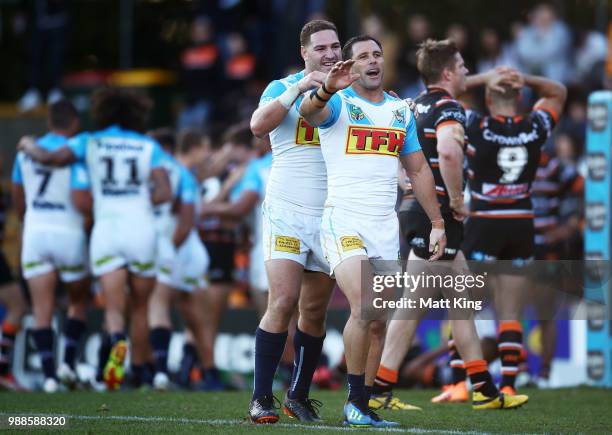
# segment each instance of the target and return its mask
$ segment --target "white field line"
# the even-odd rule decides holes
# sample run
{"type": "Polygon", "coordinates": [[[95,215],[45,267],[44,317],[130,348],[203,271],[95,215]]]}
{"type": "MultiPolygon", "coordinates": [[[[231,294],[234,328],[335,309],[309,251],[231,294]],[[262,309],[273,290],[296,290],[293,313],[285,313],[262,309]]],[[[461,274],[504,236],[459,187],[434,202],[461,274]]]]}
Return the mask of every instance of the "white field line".
{"type": "MultiPolygon", "coordinates": [[[[68,426],[71,419],[86,421],[100,421],[102,420],[113,421],[156,423],[195,424],[215,426],[234,426],[253,427],[255,426],[243,420],[233,419],[201,419],[166,417],[151,417],[123,415],[112,416],[104,415],[97,416],[62,414],[22,413],[17,412],[13,413],[0,412],[0,416],[40,416],[57,417],[61,416],[66,417],[68,426]]],[[[431,433],[453,435],[483,435],[487,432],[444,430],[439,429],[407,428],[398,427],[392,428],[355,428],[317,424],[305,424],[277,423],[270,426],[271,430],[273,427],[288,428],[297,428],[310,430],[333,431],[337,431],[341,432],[350,431],[365,430],[377,432],[412,433],[430,434],[431,433]]],[[[51,428],[61,428],[58,426],[48,426],[51,428]]]]}

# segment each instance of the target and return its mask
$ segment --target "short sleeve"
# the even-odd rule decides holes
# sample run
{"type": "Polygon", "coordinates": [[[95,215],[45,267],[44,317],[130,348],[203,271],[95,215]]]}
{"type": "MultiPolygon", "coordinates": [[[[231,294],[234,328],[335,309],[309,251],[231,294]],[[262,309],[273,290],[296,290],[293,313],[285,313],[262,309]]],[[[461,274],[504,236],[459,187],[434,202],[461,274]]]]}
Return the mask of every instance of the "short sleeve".
{"type": "Polygon", "coordinates": [[[90,186],[90,182],[89,175],[86,168],[84,164],[79,162],[71,165],[71,190],[89,190],[90,186]]]}
{"type": "Polygon", "coordinates": [[[327,103],[327,107],[329,108],[329,116],[317,127],[324,129],[329,128],[335,124],[339,118],[341,112],[342,106],[342,98],[336,92],[330,99],[327,103]]]}
{"type": "Polygon", "coordinates": [[[151,169],[157,168],[162,166],[163,165],[164,157],[164,153],[161,147],[157,142],[153,142],[153,148],[151,156],[151,163],[150,165],[151,169]]]}
{"type": "Polygon", "coordinates": [[[181,168],[181,174],[179,192],[179,197],[182,203],[190,204],[195,202],[197,198],[197,185],[195,180],[192,174],[185,168],[181,168]]]}
{"type": "Polygon", "coordinates": [[[465,111],[461,105],[454,100],[441,100],[436,103],[437,106],[434,121],[434,128],[436,129],[441,126],[453,122],[457,122],[462,125],[465,130],[466,124],[466,116],[465,111]]]}
{"type": "Polygon", "coordinates": [[[259,107],[261,107],[267,104],[277,98],[286,90],[286,86],[282,82],[278,80],[273,80],[275,81],[270,82],[264,91],[260,98],[259,107]]]}
{"type": "Polygon", "coordinates": [[[418,137],[416,126],[416,122],[414,116],[410,116],[410,119],[407,127],[406,128],[406,134],[405,138],[400,154],[402,156],[416,152],[422,150],[419,142],[418,137]]]}
{"type": "Polygon", "coordinates": [[[18,153],[15,159],[14,165],[13,166],[11,179],[14,184],[23,184],[23,179],[22,175],[20,162],[22,153],[18,153]]]}
{"type": "Polygon", "coordinates": [[[549,110],[543,108],[539,108],[530,113],[530,117],[536,124],[538,129],[543,135],[546,140],[552,135],[552,132],[556,124],[555,117],[549,110]]]}
{"type": "Polygon", "coordinates": [[[258,161],[252,161],[249,165],[240,183],[240,193],[247,191],[253,191],[259,194],[261,194],[263,184],[258,172],[258,161]]]}
{"type": "Polygon", "coordinates": [[[90,135],[86,133],[82,133],[69,139],[67,144],[75,156],[77,161],[81,162],[85,161],[87,144],[90,137],[90,135]]]}

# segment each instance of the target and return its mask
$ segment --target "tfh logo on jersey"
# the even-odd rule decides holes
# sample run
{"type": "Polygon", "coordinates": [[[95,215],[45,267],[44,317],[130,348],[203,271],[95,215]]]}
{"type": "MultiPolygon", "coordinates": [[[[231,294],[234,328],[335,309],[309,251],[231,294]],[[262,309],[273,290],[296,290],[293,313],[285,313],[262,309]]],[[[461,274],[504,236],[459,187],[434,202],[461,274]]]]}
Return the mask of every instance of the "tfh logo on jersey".
{"type": "Polygon", "coordinates": [[[318,129],[310,124],[303,118],[299,117],[296,128],[296,135],[295,142],[297,145],[301,145],[320,146],[319,136],[318,129]]]}
{"type": "Polygon", "coordinates": [[[368,126],[349,126],[347,137],[346,150],[346,154],[376,154],[394,156],[398,156],[405,139],[405,130],[389,128],[379,128],[368,126]]]}

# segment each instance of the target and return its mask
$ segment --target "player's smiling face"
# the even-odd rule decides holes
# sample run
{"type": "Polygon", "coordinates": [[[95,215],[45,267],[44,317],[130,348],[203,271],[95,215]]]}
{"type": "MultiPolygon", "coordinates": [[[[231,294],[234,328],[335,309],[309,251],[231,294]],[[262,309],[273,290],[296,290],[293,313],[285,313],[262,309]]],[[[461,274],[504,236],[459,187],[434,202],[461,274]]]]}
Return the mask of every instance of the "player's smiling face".
{"type": "Polygon", "coordinates": [[[323,30],[310,35],[310,44],[301,48],[302,53],[306,66],[309,71],[320,71],[326,73],[330,71],[334,64],[341,60],[341,46],[336,32],[332,30],[323,30]]]}
{"type": "Polygon", "coordinates": [[[352,58],[355,62],[352,68],[353,72],[358,73],[360,77],[357,82],[364,88],[370,90],[375,90],[382,86],[382,82],[384,73],[384,59],[382,50],[376,42],[372,40],[357,42],[352,46],[352,58]]]}

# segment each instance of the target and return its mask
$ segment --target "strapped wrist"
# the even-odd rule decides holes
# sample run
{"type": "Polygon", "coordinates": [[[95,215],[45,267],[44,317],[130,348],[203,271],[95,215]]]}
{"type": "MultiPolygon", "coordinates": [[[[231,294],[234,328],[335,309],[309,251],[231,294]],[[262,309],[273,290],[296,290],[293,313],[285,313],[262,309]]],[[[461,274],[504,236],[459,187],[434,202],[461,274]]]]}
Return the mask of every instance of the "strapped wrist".
{"type": "Polygon", "coordinates": [[[334,95],[337,91],[332,92],[331,93],[327,87],[326,88],[325,82],[323,82],[321,88],[323,91],[324,92],[329,95],[334,95]]]}
{"type": "Polygon", "coordinates": [[[277,99],[282,106],[289,110],[295,101],[301,93],[299,89],[298,84],[296,83],[285,90],[277,99]]]}

